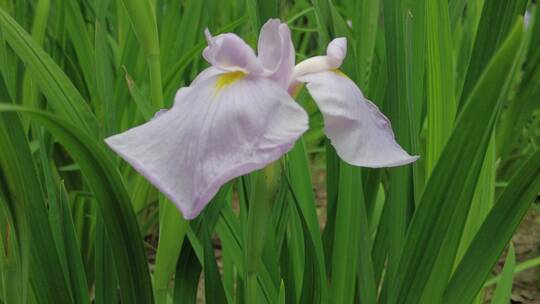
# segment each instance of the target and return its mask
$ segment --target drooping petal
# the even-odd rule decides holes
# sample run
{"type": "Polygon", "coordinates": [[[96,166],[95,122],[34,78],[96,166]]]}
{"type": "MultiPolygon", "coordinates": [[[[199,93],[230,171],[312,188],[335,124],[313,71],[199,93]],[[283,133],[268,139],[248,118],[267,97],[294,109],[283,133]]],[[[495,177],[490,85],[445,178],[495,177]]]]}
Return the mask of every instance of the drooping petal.
{"type": "Polygon", "coordinates": [[[339,71],[326,71],[317,73],[308,74],[297,79],[306,83],[306,87],[316,102],[324,117],[325,131],[332,144],[341,158],[352,165],[374,168],[400,166],[414,161],[419,157],[410,155],[396,142],[389,120],[379,110],[375,105],[365,98],[355,83],[339,71]]]}
{"type": "Polygon", "coordinates": [[[240,71],[254,75],[261,75],[264,71],[263,65],[256,56],[252,48],[247,45],[241,38],[234,34],[230,33],[221,34],[213,37],[207,29],[205,33],[208,42],[208,46],[203,51],[203,57],[213,66],[224,71],[240,71]]]}
{"type": "Polygon", "coordinates": [[[301,62],[294,67],[293,80],[296,80],[297,78],[307,74],[320,72],[330,70],[336,69],[340,67],[346,55],[347,47],[347,42],[345,37],[339,37],[341,38],[336,38],[330,42],[327,48],[327,56],[318,56],[312,57],[301,62]]]}
{"type": "Polygon", "coordinates": [[[289,150],[297,139],[308,127],[306,113],[286,92],[271,80],[235,72],[211,77],[198,83],[194,86],[183,88],[178,93],[173,107],[147,123],[106,139],[109,146],[176,204],[187,220],[196,217],[224,183],[236,177],[261,168],[274,161],[289,150]]]}
{"type": "Polygon", "coordinates": [[[281,23],[279,19],[271,19],[262,26],[258,43],[258,57],[269,74],[268,77],[279,83],[283,88],[287,88],[291,79],[295,61],[294,47],[291,40],[291,36],[289,28],[285,23],[281,23]]]}

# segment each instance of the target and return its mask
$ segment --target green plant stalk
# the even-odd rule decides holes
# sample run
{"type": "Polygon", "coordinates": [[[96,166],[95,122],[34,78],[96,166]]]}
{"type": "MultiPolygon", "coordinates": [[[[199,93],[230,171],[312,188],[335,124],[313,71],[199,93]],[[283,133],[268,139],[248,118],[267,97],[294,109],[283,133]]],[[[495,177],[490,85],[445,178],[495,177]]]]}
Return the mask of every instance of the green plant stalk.
{"type": "Polygon", "coordinates": [[[353,14],[357,18],[352,22],[359,26],[356,48],[357,48],[357,81],[365,94],[369,96],[367,90],[369,88],[369,84],[377,34],[377,24],[380,11],[379,12],[380,1],[375,1],[366,0],[362,1],[356,1],[356,5],[355,9],[359,11],[359,14],[353,14]]]}
{"type": "Polygon", "coordinates": [[[512,287],[513,277],[515,266],[515,251],[511,242],[502,272],[502,276],[493,295],[491,304],[502,304],[511,302],[510,299],[512,291],[512,287]]]}
{"type": "Polygon", "coordinates": [[[157,108],[162,108],[163,104],[162,83],[161,79],[160,56],[159,37],[154,9],[150,0],[124,0],[123,3],[128,12],[134,30],[146,57],[149,67],[152,102],[157,108]]]}
{"type": "MultiPolygon", "coordinates": [[[[481,171],[479,179],[467,218],[464,228],[454,263],[454,270],[459,263],[483,222],[489,213],[494,202],[495,190],[496,165],[495,144],[495,137],[492,135],[481,171]]],[[[483,298],[483,293],[479,293],[475,299],[473,304],[480,304],[484,303],[483,298]]]]}
{"type": "Polygon", "coordinates": [[[315,13],[315,17],[317,25],[319,39],[318,40],[320,48],[324,48],[330,40],[331,33],[330,32],[332,24],[330,6],[330,2],[325,0],[313,0],[313,5],[315,13]]]}
{"type": "Polygon", "coordinates": [[[0,223],[1,227],[0,238],[0,277],[1,283],[0,288],[1,294],[5,303],[26,303],[27,297],[27,287],[28,274],[24,273],[22,257],[18,251],[19,248],[15,234],[12,228],[13,220],[9,217],[7,209],[7,203],[2,196],[0,191],[0,223]]]}
{"type": "Polygon", "coordinates": [[[3,288],[2,295],[5,301],[11,301],[8,303],[24,303],[19,299],[27,298],[26,294],[23,294],[20,279],[21,274],[18,268],[17,262],[15,258],[6,256],[1,258],[5,260],[1,267],[2,269],[2,286],[3,288]]]}
{"type": "Polygon", "coordinates": [[[116,288],[118,284],[118,277],[116,267],[113,259],[109,258],[112,252],[109,240],[107,236],[106,228],[104,223],[103,216],[96,210],[95,228],[95,251],[94,255],[95,259],[95,276],[94,299],[94,304],[104,304],[110,302],[118,303],[118,296],[116,288]]]}
{"type": "Polygon", "coordinates": [[[71,283],[70,276],[71,272],[75,273],[75,269],[72,269],[68,263],[70,257],[68,257],[67,252],[66,234],[68,233],[64,223],[66,220],[63,215],[64,211],[58,193],[58,187],[53,176],[52,167],[47,150],[47,145],[44,131],[38,126],[34,124],[34,130],[38,137],[39,149],[38,153],[41,164],[41,169],[43,176],[43,184],[46,191],[45,197],[47,197],[48,203],[48,218],[51,229],[54,242],[52,245],[56,247],[57,253],[60,259],[60,265],[65,276],[67,283],[66,288],[73,298],[74,301],[85,301],[76,297],[74,291],[74,287],[71,283]]]}
{"type": "Polygon", "coordinates": [[[17,84],[16,82],[17,78],[12,67],[9,63],[10,61],[8,51],[7,44],[3,30],[4,29],[0,29],[0,72],[3,78],[5,85],[7,88],[7,95],[13,103],[17,98],[16,88],[17,84]]]}
{"type": "Polygon", "coordinates": [[[504,159],[508,157],[515,145],[516,139],[516,134],[520,132],[525,124],[528,116],[532,113],[536,103],[538,94],[540,92],[538,84],[540,80],[540,69],[536,69],[536,70],[529,80],[519,92],[508,104],[508,106],[500,123],[499,131],[497,134],[497,156],[501,157],[504,159]]]}
{"type": "MultiPolygon", "coordinates": [[[[159,209],[160,219],[160,238],[156,260],[156,271],[154,277],[154,286],[155,288],[154,295],[157,304],[167,303],[167,297],[168,283],[175,270],[175,266],[180,254],[180,250],[188,227],[188,223],[175,208],[170,201],[161,196],[159,209]]],[[[160,55],[158,34],[155,15],[150,1],[143,1],[125,0],[124,2],[137,36],[146,56],[149,70],[151,98],[154,109],[160,109],[164,107],[160,55]]]]}
{"type": "Polygon", "coordinates": [[[159,50],[158,33],[154,9],[151,0],[122,0],[123,4],[127,11],[137,37],[146,55],[155,54],[159,54],[159,50]]]}
{"type": "MultiPolygon", "coordinates": [[[[190,222],[185,220],[181,214],[176,208],[171,201],[160,195],[159,204],[160,226],[160,239],[158,245],[156,260],[156,267],[154,277],[154,289],[155,300],[157,304],[167,303],[167,298],[168,284],[175,270],[175,266],[179,257],[185,235],[190,222]]],[[[162,83],[161,66],[159,53],[148,54],[147,58],[149,67],[151,96],[153,107],[159,109],[164,107],[162,83]]]]}
{"type": "Polygon", "coordinates": [[[515,1],[485,1],[481,11],[481,15],[472,52],[470,57],[469,64],[460,96],[461,107],[471,93],[477,81],[489,62],[504,40],[504,37],[511,31],[513,23],[518,15],[522,14],[528,1],[524,0],[519,0],[515,1]]]}
{"type": "MultiPolygon", "coordinates": [[[[426,90],[425,83],[427,47],[413,47],[416,46],[426,46],[426,21],[427,17],[425,13],[426,7],[426,0],[409,0],[406,6],[405,20],[404,22],[405,32],[404,36],[406,65],[405,69],[407,77],[407,99],[409,106],[409,123],[410,153],[419,154],[421,149],[420,138],[420,132],[424,118],[422,113],[425,106],[426,90]]],[[[412,185],[414,198],[412,204],[416,206],[419,201],[425,183],[424,166],[423,160],[412,163],[413,180],[412,185]]]]}
{"type": "Polygon", "coordinates": [[[301,302],[314,303],[328,303],[328,286],[326,278],[327,272],[325,262],[324,249],[319,225],[315,205],[315,200],[311,178],[309,165],[305,148],[304,139],[300,139],[293,148],[287,155],[288,175],[290,179],[291,193],[304,226],[304,235],[305,243],[300,246],[306,246],[306,257],[304,271],[303,286],[301,292],[301,302]]]}
{"type": "MultiPolygon", "coordinates": [[[[75,303],[84,304],[90,304],[91,302],[88,287],[88,283],[84,267],[83,257],[81,255],[81,250],[82,248],[77,238],[77,233],[73,219],[71,210],[69,206],[69,201],[67,191],[62,180],[59,186],[59,190],[60,192],[58,205],[60,208],[62,219],[62,228],[63,232],[65,256],[67,257],[66,261],[68,268],[68,282],[70,282],[72,292],[72,296],[75,303]]],[[[108,259],[112,261],[110,258],[110,250],[108,259]]],[[[110,285],[115,287],[118,285],[110,285]]],[[[116,288],[112,289],[116,292],[116,288]]]]}
{"type": "Polygon", "coordinates": [[[159,53],[155,54],[148,54],[147,59],[149,67],[150,78],[151,96],[153,105],[158,109],[164,108],[163,96],[162,83],[162,79],[160,61],[160,57],[159,53]]]}
{"type": "MultiPolygon", "coordinates": [[[[80,69],[80,73],[78,73],[78,81],[75,82],[79,85],[83,85],[87,88],[89,103],[95,107],[98,112],[97,116],[100,117],[101,103],[104,101],[98,97],[96,81],[97,78],[95,69],[96,65],[96,58],[95,47],[92,35],[88,30],[86,23],[83,16],[83,12],[80,1],[64,1],[65,26],[67,29],[67,38],[71,41],[71,45],[73,45],[75,57],[77,61],[77,65],[80,69]]],[[[100,12],[95,13],[99,15],[100,12]]]]}
{"type": "Polygon", "coordinates": [[[160,239],[158,245],[156,256],[156,261],[154,275],[154,292],[155,300],[157,304],[167,303],[167,295],[169,282],[176,269],[176,265],[178,260],[184,239],[189,226],[189,221],[185,220],[172,202],[162,196],[160,198],[160,226],[159,231],[160,239]]]}
{"type": "Polygon", "coordinates": [[[252,34],[250,38],[250,44],[253,45],[256,41],[257,34],[261,26],[261,19],[260,21],[258,2],[255,0],[247,0],[246,3],[246,9],[248,13],[247,14],[251,23],[252,29],[252,34]]]}
{"type": "Polygon", "coordinates": [[[95,65],[94,69],[96,86],[97,102],[96,106],[100,106],[99,108],[101,112],[103,121],[103,132],[104,136],[109,136],[116,133],[118,125],[117,118],[117,111],[118,105],[115,101],[114,96],[114,77],[113,70],[117,65],[113,61],[114,51],[110,51],[109,44],[107,39],[108,35],[107,30],[107,19],[106,21],[107,12],[110,2],[109,0],[96,1],[96,17],[94,29],[94,47],[95,65]]]}
{"type": "Polygon", "coordinates": [[[371,256],[371,240],[369,231],[362,186],[361,169],[340,161],[338,196],[336,207],[335,232],[333,244],[331,298],[336,303],[354,303],[355,287],[358,285],[361,303],[376,303],[376,291],[371,256]],[[359,283],[355,285],[357,276],[359,283]]]}
{"type": "MultiPolygon", "coordinates": [[[[185,220],[181,214],[172,203],[161,194],[159,201],[160,229],[160,238],[157,251],[155,275],[154,276],[155,299],[157,304],[167,303],[167,299],[168,283],[172,276],[175,270],[175,266],[179,257],[182,245],[187,229],[189,225],[189,221],[185,220]]],[[[147,55],[148,61],[150,77],[151,94],[152,102],[155,108],[159,109],[164,107],[162,85],[162,79],[159,53],[147,55]]]]}
{"type": "MultiPolygon", "coordinates": [[[[333,252],[332,257],[330,298],[337,303],[351,303],[353,299],[356,273],[356,265],[359,247],[357,236],[359,228],[358,221],[358,204],[363,204],[364,202],[354,198],[358,185],[361,185],[359,170],[341,161],[339,171],[339,181],[335,215],[335,231],[333,243],[333,252]]],[[[363,193],[360,193],[357,198],[361,197],[363,193]]]]}
{"type": "MultiPolygon", "coordinates": [[[[514,269],[514,274],[517,274],[523,271],[527,270],[531,268],[538,267],[540,264],[540,256],[525,261],[521,263],[516,265],[514,269]]],[[[487,287],[497,283],[501,280],[502,275],[498,275],[490,279],[485,282],[484,287],[487,287]]]]}
{"type": "Polygon", "coordinates": [[[427,111],[427,144],[426,167],[426,176],[430,175],[448,138],[452,132],[456,110],[456,104],[454,96],[454,82],[452,54],[452,42],[450,32],[450,23],[447,3],[436,0],[428,0],[426,3],[427,23],[432,27],[427,32],[427,88],[428,96],[427,111]]]}
{"type": "Polygon", "coordinates": [[[249,206],[247,224],[245,255],[246,270],[245,283],[245,303],[259,303],[257,296],[257,276],[261,262],[261,258],[267,230],[271,213],[271,205],[278,189],[279,164],[275,162],[255,174],[255,180],[249,201],[249,206]]]}
{"type": "MultiPolygon", "coordinates": [[[[43,44],[50,7],[50,0],[40,0],[37,5],[33,23],[32,27],[31,36],[39,46],[43,46],[43,44]]],[[[27,105],[31,107],[35,107],[37,102],[38,91],[36,85],[33,81],[31,76],[32,72],[26,69],[24,76],[23,83],[23,104],[27,105]]],[[[26,129],[28,126],[25,122],[26,129]]]]}
{"type": "MultiPolygon", "coordinates": [[[[412,128],[417,106],[416,102],[408,98],[409,88],[413,82],[408,74],[407,67],[413,64],[405,51],[407,46],[406,41],[407,36],[404,16],[408,13],[402,1],[392,0],[386,0],[382,3],[384,19],[386,47],[387,85],[384,106],[385,113],[392,122],[395,132],[396,139],[405,150],[412,151],[412,146],[414,133],[412,128]]],[[[381,294],[381,303],[387,302],[393,303],[391,288],[397,272],[398,263],[410,218],[410,210],[414,204],[413,200],[412,171],[409,165],[389,170],[389,184],[393,186],[388,189],[383,214],[382,224],[384,224],[377,237],[381,241],[375,240],[374,245],[378,254],[372,258],[375,265],[384,265],[382,261],[387,253],[388,261],[384,284],[381,294]],[[379,244],[387,248],[378,253],[379,244]]],[[[379,273],[380,267],[375,268],[379,273]]]]}
{"type": "Polygon", "coordinates": [[[49,13],[50,7],[50,0],[40,0],[37,5],[35,14],[34,21],[32,28],[32,37],[39,45],[43,45],[43,43],[47,26],[47,21],[49,13]]]}
{"type": "Polygon", "coordinates": [[[494,201],[495,197],[496,161],[495,146],[495,136],[492,135],[481,171],[478,184],[476,188],[472,203],[462,235],[458,251],[455,262],[454,261],[456,267],[472,241],[480,227],[489,213],[494,201]]]}

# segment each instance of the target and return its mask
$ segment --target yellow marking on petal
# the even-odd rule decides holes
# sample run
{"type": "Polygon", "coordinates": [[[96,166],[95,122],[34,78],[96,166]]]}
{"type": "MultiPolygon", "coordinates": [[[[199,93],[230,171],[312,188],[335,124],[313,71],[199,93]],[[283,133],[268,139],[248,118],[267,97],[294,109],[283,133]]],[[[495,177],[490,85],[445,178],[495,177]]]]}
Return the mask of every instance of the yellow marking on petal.
{"type": "Polygon", "coordinates": [[[236,82],[237,81],[245,77],[247,75],[243,72],[239,71],[233,71],[235,72],[231,72],[223,74],[218,78],[215,85],[216,87],[216,94],[220,91],[236,82]]]}
{"type": "Polygon", "coordinates": [[[348,78],[348,76],[340,70],[338,69],[333,69],[332,71],[338,75],[344,77],[348,78]]]}

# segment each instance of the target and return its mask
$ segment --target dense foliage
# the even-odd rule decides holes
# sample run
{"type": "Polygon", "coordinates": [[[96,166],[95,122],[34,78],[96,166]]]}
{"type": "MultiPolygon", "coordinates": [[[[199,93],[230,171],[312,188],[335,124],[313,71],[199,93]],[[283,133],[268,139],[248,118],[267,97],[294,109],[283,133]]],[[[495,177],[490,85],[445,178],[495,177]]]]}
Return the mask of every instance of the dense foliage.
{"type": "Polygon", "coordinates": [[[509,252],[502,275],[489,282],[498,282],[492,303],[509,303],[513,272],[517,269],[510,238],[540,190],[540,21],[534,1],[434,0],[183,0],[0,0],[0,299],[0,303],[194,303],[203,298],[210,303],[482,303],[484,288],[492,269],[507,247],[509,252]],[[342,69],[391,120],[397,140],[406,150],[422,157],[412,165],[387,169],[358,168],[341,161],[324,135],[322,115],[304,89],[296,99],[310,114],[310,130],[276,166],[277,184],[269,188],[261,171],[227,182],[200,216],[186,222],[174,206],[104,144],[103,138],[148,121],[162,107],[170,108],[177,89],[188,84],[208,65],[202,58],[205,27],[214,33],[236,32],[254,46],[261,26],[270,17],[289,23],[298,60],[322,54],[331,38],[348,37],[348,54],[342,69]]]}

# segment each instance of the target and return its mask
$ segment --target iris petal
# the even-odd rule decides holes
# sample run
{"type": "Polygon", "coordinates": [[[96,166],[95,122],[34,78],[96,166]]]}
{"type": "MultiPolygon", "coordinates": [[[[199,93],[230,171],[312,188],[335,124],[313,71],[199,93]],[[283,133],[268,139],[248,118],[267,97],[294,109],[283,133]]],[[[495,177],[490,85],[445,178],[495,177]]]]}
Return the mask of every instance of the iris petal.
{"type": "Polygon", "coordinates": [[[301,62],[294,67],[293,77],[293,81],[297,80],[297,78],[307,74],[320,72],[339,68],[341,65],[346,55],[347,47],[347,42],[345,37],[339,37],[341,38],[336,38],[330,42],[327,48],[327,54],[324,56],[317,56],[309,58],[301,62]]]}
{"type": "Polygon", "coordinates": [[[192,87],[210,78],[220,74],[226,73],[226,72],[213,66],[210,66],[199,73],[196,77],[191,83],[190,86],[192,87]]]}
{"type": "Polygon", "coordinates": [[[258,44],[258,57],[269,74],[268,77],[279,83],[283,88],[287,88],[291,79],[294,67],[295,53],[293,44],[292,44],[290,31],[288,27],[285,23],[281,23],[279,19],[271,19],[262,26],[258,44]]]}
{"type": "Polygon", "coordinates": [[[346,38],[342,37],[338,37],[340,38],[336,38],[330,42],[327,48],[327,56],[331,63],[332,68],[339,68],[341,65],[346,55],[347,51],[347,42],[346,38]]]}
{"type": "Polygon", "coordinates": [[[264,167],[277,159],[291,148],[299,136],[306,131],[308,125],[306,112],[290,98],[288,93],[271,80],[247,75],[240,77],[237,73],[231,76],[227,74],[217,75],[200,81],[194,86],[183,88],[178,92],[173,107],[147,123],[106,139],[109,146],[176,204],[187,220],[196,217],[224,183],[236,177],[264,167]],[[230,77],[229,81],[223,81],[222,77],[230,77]],[[226,85],[218,87],[220,81],[226,85]]]}
{"type": "Polygon", "coordinates": [[[339,71],[326,71],[308,74],[297,79],[302,82],[307,82],[306,86],[324,116],[325,132],[341,158],[352,165],[375,168],[399,166],[415,161],[419,157],[410,155],[396,142],[389,120],[379,110],[375,105],[365,98],[355,83],[339,71]]]}
{"type": "Polygon", "coordinates": [[[247,45],[240,37],[232,33],[224,33],[213,37],[207,29],[205,32],[208,42],[208,46],[203,51],[203,57],[211,64],[215,67],[224,71],[240,71],[255,75],[261,75],[264,71],[263,65],[256,56],[252,48],[247,45]]]}

